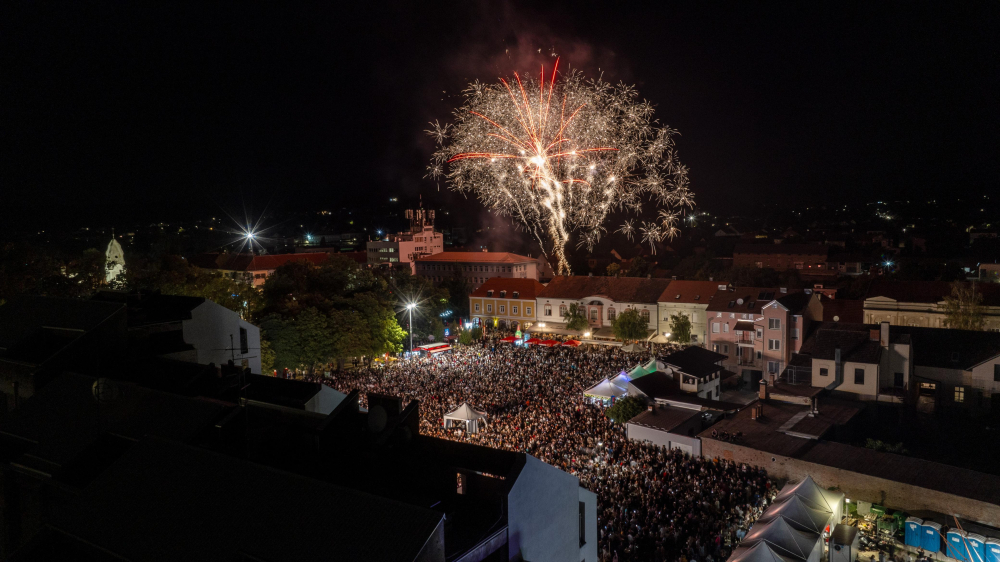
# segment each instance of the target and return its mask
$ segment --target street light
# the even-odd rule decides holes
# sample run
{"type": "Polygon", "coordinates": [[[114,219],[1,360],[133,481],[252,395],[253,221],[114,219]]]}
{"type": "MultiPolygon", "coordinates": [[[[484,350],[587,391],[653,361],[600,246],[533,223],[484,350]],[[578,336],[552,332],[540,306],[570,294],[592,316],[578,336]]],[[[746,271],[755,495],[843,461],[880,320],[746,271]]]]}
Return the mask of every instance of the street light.
{"type": "Polygon", "coordinates": [[[416,305],[415,303],[410,303],[405,306],[409,312],[409,323],[410,341],[410,350],[412,354],[413,348],[413,344],[412,321],[412,311],[416,305]]]}

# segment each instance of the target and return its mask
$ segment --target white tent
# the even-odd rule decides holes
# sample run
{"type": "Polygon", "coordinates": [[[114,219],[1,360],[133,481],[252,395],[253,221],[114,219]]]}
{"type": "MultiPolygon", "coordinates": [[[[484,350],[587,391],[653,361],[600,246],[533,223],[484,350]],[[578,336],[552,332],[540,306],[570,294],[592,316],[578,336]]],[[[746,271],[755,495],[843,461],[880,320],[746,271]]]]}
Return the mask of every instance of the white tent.
{"type": "Polygon", "coordinates": [[[621,389],[623,394],[627,393],[627,388],[628,384],[632,379],[623,371],[618,375],[609,381],[611,384],[621,389]]]}
{"type": "Polygon", "coordinates": [[[796,496],[805,501],[806,505],[824,510],[828,510],[833,513],[832,521],[836,522],[841,520],[843,513],[844,494],[821,488],[810,476],[806,476],[803,480],[795,484],[787,484],[776,497],[775,503],[782,503],[796,496]]]}
{"type": "Polygon", "coordinates": [[[762,541],[752,546],[741,546],[734,550],[727,562],[797,562],[797,559],[783,555],[772,548],[765,542],[762,541]]]}
{"type": "Polygon", "coordinates": [[[798,496],[793,495],[781,503],[772,504],[758,520],[756,524],[765,524],[779,517],[784,518],[792,527],[802,531],[817,533],[822,533],[831,522],[833,515],[831,510],[807,503],[798,496]]]}
{"type": "Polygon", "coordinates": [[[634,343],[630,343],[621,347],[621,350],[625,352],[630,352],[641,351],[644,349],[634,343]]]}
{"type": "Polygon", "coordinates": [[[464,424],[469,433],[474,433],[478,432],[480,424],[485,422],[487,415],[474,409],[466,402],[450,413],[445,414],[444,419],[444,426],[447,428],[453,427],[460,424],[464,424]]]}
{"type": "Polygon", "coordinates": [[[752,546],[764,542],[778,553],[785,556],[808,562],[819,562],[822,554],[823,543],[819,534],[800,531],[794,528],[783,517],[779,517],[766,524],[755,523],[742,542],[740,546],[752,546]]]}
{"type": "Polygon", "coordinates": [[[597,397],[605,400],[609,400],[615,396],[620,396],[626,394],[627,390],[613,384],[606,378],[600,382],[584,392],[585,396],[597,397]]]}

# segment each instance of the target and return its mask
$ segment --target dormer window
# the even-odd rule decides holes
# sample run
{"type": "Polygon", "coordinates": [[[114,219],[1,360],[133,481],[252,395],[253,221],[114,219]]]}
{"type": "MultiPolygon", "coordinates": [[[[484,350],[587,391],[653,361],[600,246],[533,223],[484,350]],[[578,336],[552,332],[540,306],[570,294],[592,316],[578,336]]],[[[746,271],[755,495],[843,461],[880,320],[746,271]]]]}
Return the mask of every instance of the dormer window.
{"type": "Polygon", "coordinates": [[[487,296],[490,297],[492,297],[494,292],[493,290],[488,290],[487,292],[487,296]]]}
{"type": "Polygon", "coordinates": [[[501,290],[500,293],[500,298],[505,298],[506,294],[506,292],[505,290],[501,290]]]}
{"type": "Polygon", "coordinates": [[[733,308],[735,305],[736,304],[735,301],[730,301],[728,305],[728,308],[733,308]]]}
{"type": "Polygon", "coordinates": [[[694,299],[695,301],[700,300],[700,295],[696,295],[694,299]]]}
{"type": "Polygon", "coordinates": [[[515,291],[512,294],[512,298],[517,299],[519,298],[519,292],[515,291]]]}
{"type": "Polygon", "coordinates": [[[678,293],[675,298],[678,299],[682,298],[681,297],[680,293],[679,295],[678,293]]]}

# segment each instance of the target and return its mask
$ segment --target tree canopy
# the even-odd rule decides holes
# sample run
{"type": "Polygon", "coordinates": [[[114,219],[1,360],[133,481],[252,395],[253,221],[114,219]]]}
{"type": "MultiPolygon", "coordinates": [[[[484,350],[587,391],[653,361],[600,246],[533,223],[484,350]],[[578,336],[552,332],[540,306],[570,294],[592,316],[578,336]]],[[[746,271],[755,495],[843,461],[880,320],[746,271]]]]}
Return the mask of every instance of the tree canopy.
{"type": "Polygon", "coordinates": [[[627,396],[616,400],[614,405],[605,411],[605,416],[617,423],[625,423],[642,412],[645,408],[645,403],[641,399],[631,396],[627,396]]]}
{"type": "Polygon", "coordinates": [[[623,341],[631,341],[645,339],[648,334],[648,323],[642,316],[637,309],[632,308],[624,311],[618,314],[612,324],[612,330],[616,338],[623,341]]]}
{"type": "Polygon", "coordinates": [[[945,298],[945,311],[946,317],[944,323],[946,328],[981,331],[985,329],[984,308],[982,304],[982,294],[978,292],[974,285],[965,285],[961,283],[953,283],[951,295],[945,298]]]}
{"type": "Polygon", "coordinates": [[[688,343],[690,340],[692,326],[689,317],[683,314],[670,315],[670,339],[682,343],[688,343]]]}
{"type": "Polygon", "coordinates": [[[566,328],[570,330],[577,330],[577,331],[586,329],[589,325],[582,307],[577,303],[571,303],[568,307],[566,312],[563,317],[563,318],[566,323],[566,328]]]}

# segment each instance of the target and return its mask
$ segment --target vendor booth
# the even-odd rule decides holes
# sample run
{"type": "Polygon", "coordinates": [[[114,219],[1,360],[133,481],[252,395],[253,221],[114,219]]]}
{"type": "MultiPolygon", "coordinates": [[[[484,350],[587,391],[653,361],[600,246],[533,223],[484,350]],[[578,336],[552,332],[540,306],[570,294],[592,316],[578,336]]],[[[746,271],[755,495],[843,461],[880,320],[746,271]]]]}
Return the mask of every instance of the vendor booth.
{"type": "Polygon", "coordinates": [[[775,503],[781,503],[795,496],[799,497],[807,504],[822,511],[829,510],[833,515],[831,519],[835,523],[841,521],[843,514],[844,494],[842,493],[825,490],[813,481],[810,475],[795,485],[786,485],[775,499],[775,503]]]}
{"type": "Polygon", "coordinates": [[[622,389],[623,393],[627,393],[628,384],[632,379],[623,371],[618,375],[611,379],[610,380],[611,384],[622,389]]]}
{"type": "Polygon", "coordinates": [[[600,382],[583,392],[585,397],[600,401],[606,404],[612,401],[612,398],[624,396],[627,392],[626,390],[613,384],[609,379],[605,378],[600,382]]]}
{"type": "Polygon", "coordinates": [[[742,545],[733,551],[727,562],[797,562],[796,558],[789,557],[779,553],[765,542],[761,542],[749,547],[742,545]]]}
{"type": "Polygon", "coordinates": [[[525,345],[537,345],[543,342],[542,341],[542,340],[534,337],[529,339],[524,342],[525,345]]]}
{"type": "Polygon", "coordinates": [[[794,528],[781,516],[765,524],[755,523],[740,544],[750,546],[763,542],[782,555],[806,562],[819,562],[822,556],[824,543],[819,534],[800,531],[794,528]]]}
{"type": "Polygon", "coordinates": [[[517,339],[517,338],[513,336],[509,336],[499,340],[500,342],[505,343],[514,343],[517,339]]]}
{"type": "Polygon", "coordinates": [[[444,415],[444,428],[462,427],[469,433],[474,433],[478,432],[482,424],[486,424],[486,414],[473,409],[468,403],[464,403],[453,411],[444,415]]]}
{"type": "Polygon", "coordinates": [[[824,532],[832,522],[833,514],[831,510],[808,504],[796,495],[783,502],[774,504],[758,519],[758,524],[767,523],[779,517],[783,517],[791,526],[801,531],[810,532],[820,534],[824,532]]]}

